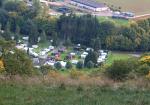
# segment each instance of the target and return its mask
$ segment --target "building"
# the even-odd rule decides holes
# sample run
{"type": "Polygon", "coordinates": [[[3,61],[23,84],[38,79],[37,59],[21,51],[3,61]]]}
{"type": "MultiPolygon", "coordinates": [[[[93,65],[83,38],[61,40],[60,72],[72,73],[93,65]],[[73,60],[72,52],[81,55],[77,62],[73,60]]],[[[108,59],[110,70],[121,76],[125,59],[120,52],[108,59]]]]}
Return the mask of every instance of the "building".
{"type": "Polygon", "coordinates": [[[88,0],[71,0],[70,3],[70,4],[81,7],[82,8],[83,8],[95,11],[96,12],[104,11],[109,10],[109,7],[102,3],[98,3],[94,1],[88,0]]]}

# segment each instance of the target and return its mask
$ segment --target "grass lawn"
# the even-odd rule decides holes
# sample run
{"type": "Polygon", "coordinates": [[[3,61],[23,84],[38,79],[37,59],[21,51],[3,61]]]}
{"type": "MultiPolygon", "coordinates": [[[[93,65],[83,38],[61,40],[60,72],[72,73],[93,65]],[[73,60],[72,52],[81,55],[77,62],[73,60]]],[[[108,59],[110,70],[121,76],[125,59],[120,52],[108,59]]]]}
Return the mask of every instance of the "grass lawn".
{"type": "Polygon", "coordinates": [[[116,60],[124,60],[132,57],[132,55],[128,53],[124,53],[114,52],[110,52],[108,55],[108,57],[106,61],[107,66],[108,65],[110,65],[116,60]]]}
{"type": "Polygon", "coordinates": [[[122,9],[122,11],[126,11],[133,12],[137,15],[141,15],[145,14],[150,13],[150,0],[94,0],[102,3],[107,3],[105,4],[112,6],[110,5],[114,5],[116,7],[121,7],[122,9]]]}
{"type": "Polygon", "coordinates": [[[129,20],[121,19],[114,19],[110,17],[98,16],[100,17],[97,17],[100,22],[108,21],[112,21],[113,22],[117,24],[115,25],[126,25],[124,26],[129,25],[130,20],[129,22],[129,20]]]}
{"type": "Polygon", "coordinates": [[[118,89],[114,89],[103,87],[91,87],[87,89],[83,88],[79,89],[78,87],[67,87],[66,85],[66,89],[58,87],[50,87],[50,85],[46,86],[41,84],[42,85],[35,85],[37,86],[31,85],[23,85],[23,83],[19,84],[13,83],[9,83],[5,82],[7,83],[0,83],[0,105],[150,105],[150,101],[149,99],[150,95],[150,91],[148,90],[142,90],[118,89]]]}

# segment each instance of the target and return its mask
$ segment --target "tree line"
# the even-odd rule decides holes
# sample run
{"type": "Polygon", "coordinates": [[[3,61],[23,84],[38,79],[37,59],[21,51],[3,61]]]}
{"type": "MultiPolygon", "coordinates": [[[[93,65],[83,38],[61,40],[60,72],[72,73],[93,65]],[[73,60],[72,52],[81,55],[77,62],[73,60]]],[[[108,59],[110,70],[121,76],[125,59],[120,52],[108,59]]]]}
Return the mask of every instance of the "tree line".
{"type": "Polygon", "coordinates": [[[109,21],[99,22],[99,21],[96,16],[89,15],[77,16],[73,14],[72,13],[68,15],[64,14],[58,18],[48,15],[48,10],[49,8],[45,6],[41,6],[40,2],[38,0],[34,0],[33,2],[33,6],[32,7],[28,7],[26,3],[22,1],[7,1],[0,0],[0,20],[1,30],[4,30],[4,32],[1,31],[0,36],[0,37],[5,39],[6,40],[12,40],[12,35],[16,41],[16,42],[23,36],[29,36],[29,42],[32,46],[32,44],[38,44],[38,40],[39,36],[42,42],[53,40],[53,44],[57,46],[63,43],[63,44],[68,45],[77,44],[79,43],[86,46],[94,48],[95,50],[104,49],[110,50],[129,51],[146,51],[150,50],[150,19],[137,21],[138,22],[130,22],[128,26],[117,25],[117,24],[111,21],[109,21]]]}

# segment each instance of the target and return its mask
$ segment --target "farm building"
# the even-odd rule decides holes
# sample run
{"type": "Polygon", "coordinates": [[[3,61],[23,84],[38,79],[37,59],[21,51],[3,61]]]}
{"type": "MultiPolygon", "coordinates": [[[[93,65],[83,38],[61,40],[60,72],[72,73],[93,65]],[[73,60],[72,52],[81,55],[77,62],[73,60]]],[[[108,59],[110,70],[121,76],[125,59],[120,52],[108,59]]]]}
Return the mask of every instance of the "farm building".
{"type": "Polygon", "coordinates": [[[74,5],[87,9],[92,10],[97,12],[104,11],[108,10],[109,8],[109,7],[102,3],[98,3],[94,1],[86,0],[71,0],[70,3],[70,4],[74,5]]]}

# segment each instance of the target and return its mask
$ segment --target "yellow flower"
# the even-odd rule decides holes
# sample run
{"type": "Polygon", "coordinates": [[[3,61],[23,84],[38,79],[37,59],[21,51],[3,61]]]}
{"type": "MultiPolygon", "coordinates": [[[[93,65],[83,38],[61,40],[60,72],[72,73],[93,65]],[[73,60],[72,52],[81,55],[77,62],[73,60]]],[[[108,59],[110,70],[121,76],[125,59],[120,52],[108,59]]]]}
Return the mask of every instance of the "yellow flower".
{"type": "Polygon", "coordinates": [[[145,56],[141,58],[140,61],[142,63],[150,64],[150,56],[145,56]]]}
{"type": "Polygon", "coordinates": [[[4,69],[4,64],[2,60],[0,60],[0,71],[1,73],[4,69]]]}

